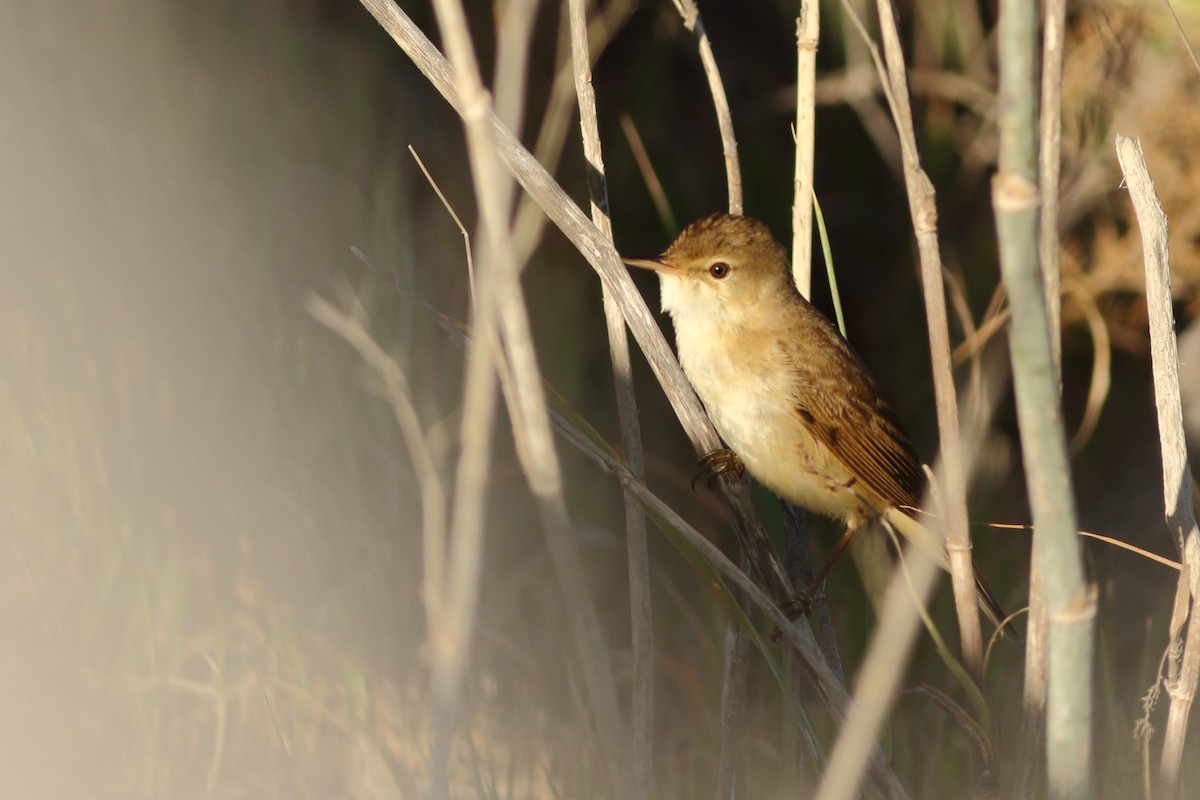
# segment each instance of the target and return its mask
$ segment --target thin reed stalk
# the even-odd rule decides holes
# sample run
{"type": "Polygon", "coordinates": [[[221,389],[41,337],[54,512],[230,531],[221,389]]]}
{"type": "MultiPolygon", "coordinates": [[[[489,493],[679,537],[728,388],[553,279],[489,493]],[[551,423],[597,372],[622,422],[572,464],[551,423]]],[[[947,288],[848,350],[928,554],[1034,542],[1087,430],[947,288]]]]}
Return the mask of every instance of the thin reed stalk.
{"type": "MultiPolygon", "coordinates": [[[[632,749],[635,799],[652,797],[654,686],[653,627],[650,568],[645,514],[635,495],[627,487],[623,492],[626,524],[633,660],[632,693],[632,749]]],[[[592,79],[586,15],[583,0],[569,0],[569,26],[584,153],[591,174],[588,183],[591,194],[591,217],[599,230],[611,240],[612,234],[608,194],[592,79]]],[[[645,478],[644,458],[628,341],[623,317],[610,291],[604,286],[602,295],[615,387],[622,446],[631,471],[640,478],[645,478]]]]}
{"type": "Polygon", "coordinates": [[[1034,523],[1034,545],[1041,568],[1049,623],[1046,756],[1051,796],[1058,798],[1090,798],[1091,752],[1091,684],[1095,595],[1084,583],[1065,435],[1046,310],[1045,289],[1038,261],[1038,202],[1035,110],[1036,6],[1028,2],[1002,1],[998,26],[1000,54],[1000,159],[992,190],[1002,272],[1012,311],[1010,351],[1027,486],[1034,523]]]}

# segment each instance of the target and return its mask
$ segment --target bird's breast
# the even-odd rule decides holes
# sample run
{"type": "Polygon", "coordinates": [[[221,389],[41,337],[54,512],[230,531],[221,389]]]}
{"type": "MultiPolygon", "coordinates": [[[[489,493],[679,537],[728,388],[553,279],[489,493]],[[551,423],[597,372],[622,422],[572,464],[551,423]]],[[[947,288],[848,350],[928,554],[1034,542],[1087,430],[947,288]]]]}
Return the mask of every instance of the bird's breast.
{"type": "Polygon", "coordinates": [[[802,374],[783,361],[784,348],[778,348],[773,341],[750,342],[748,337],[731,338],[710,330],[705,335],[677,328],[677,343],[681,364],[723,440],[741,459],[754,477],[777,494],[798,505],[835,518],[857,519],[873,515],[872,505],[863,499],[863,489],[844,466],[805,426],[794,407],[795,383],[802,374]]]}

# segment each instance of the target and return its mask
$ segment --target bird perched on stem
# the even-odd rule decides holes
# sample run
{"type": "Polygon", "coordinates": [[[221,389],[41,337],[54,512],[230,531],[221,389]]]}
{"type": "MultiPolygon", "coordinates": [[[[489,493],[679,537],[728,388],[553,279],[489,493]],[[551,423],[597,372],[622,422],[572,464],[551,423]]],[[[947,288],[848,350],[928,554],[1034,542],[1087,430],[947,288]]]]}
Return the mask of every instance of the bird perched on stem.
{"type": "MultiPolygon", "coordinates": [[[[679,361],[729,450],[709,452],[700,463],[709,472],[746,469],[767,488],[796,505],[845,522],[848,530],[810,591],[820,584],[835,560],[862,524],[881,519],[948,568],[943,539],[917,520],[927,480],[910,439],[867,368],[826,317],[799,294],[791,278],[786,252],[763,223],[743,216],[714,214],[689,225],[659,258],[625,260],[629,266],[654,270],[660,277],[663,309],[673,318],[679,361]]],[[[1004,614],[976,573],[981,608],[998,625],[1004,614]]]]}

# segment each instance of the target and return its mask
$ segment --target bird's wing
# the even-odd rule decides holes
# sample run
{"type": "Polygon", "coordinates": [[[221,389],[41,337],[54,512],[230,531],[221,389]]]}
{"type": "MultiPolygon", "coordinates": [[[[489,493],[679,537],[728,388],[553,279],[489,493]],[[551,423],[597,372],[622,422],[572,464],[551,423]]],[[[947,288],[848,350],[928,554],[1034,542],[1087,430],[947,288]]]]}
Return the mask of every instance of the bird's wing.
{"type": "Polygon", "coordinates": [[[926,481],[913,446],[890,405],[880,397],[875,382],[859,359],[835,331],[820,326],[820,332],[803,337],[803,350],[822,349],[824,353],[802,352],[798,339],[780,342],[787,368],[793,372],[793,406],[797,415],[809,430],[851,473],[887,502],[911,514],[919,505],[926,481]]]}

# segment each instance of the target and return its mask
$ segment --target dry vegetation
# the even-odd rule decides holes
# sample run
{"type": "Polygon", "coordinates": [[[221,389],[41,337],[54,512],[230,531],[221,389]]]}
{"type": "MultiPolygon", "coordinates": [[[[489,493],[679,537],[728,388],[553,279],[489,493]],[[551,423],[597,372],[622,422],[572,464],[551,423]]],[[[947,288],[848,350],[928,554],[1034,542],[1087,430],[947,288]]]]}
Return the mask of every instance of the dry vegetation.
{"type": "MultiPolygon", "coordinates": [[[[442,511],[455,518],[466,361],[452,334],[348,250],[351,245],[454,321],[472,318],[462,236],[404,147],[411,143],[480,248],[476,205],[461,122],[356,1],[175,4],[143,0],[105,11],[19,0],[0,15],[0,598],[0,794],[6,797],[417,798],[441,786],[453,798],[622,797],[608,724],[630,739],[637,681],[652,667],[650,798],[712,797],[721,775],[731,775],[740,798],[811,796],[839,735],[829,704],[760,609],[747,614],[763,648],[745,645],[741,716],[721,750],[733,584],[656,511],[649,516],[650,659],[634,652],[622,485],[594,460],[558,437],[565,513],[527,487],[529,419],[509,420],[501,393],[487,476],[477,608],[461,682],[434,697],[445,642],[428,600],[431,474],[452,494],[442,511]],[[564,585],[564,545],[585,571],[564,585]]],[[[1064,74],[1062,226],[1065,412],[1081,526],[1180,559],[1163,516],[1140,235],[1112,145],[1115,132],[1139,136],[1170,225],[1172,286],[1181,328],[1194,315],[1200,272],[1200,75],[1159,6],[1088,1],[1069,7],[1064,74]]],[[[933,392],[900,152],[867,50],[837,3],[824,3],[816,90],[816,191],[824,207],[852,340],[873,366],[929,461],[937,450],[933,392]]],[[[1007,385],[1002,295],[987,184],[998,158],[993,4],[899,3],[921,155],[937,189],[959,386],[1007,385]]],[[[718,133],[694,40],[671,3],[609,3],[588,12],[599,121],[619,249],[644,256],[673,236],[662,208],[685,220],[728,204],[718,133]],[[656,175],[635,155],[634,130],[656,175]]],[[[991,650],[983,696],[975,697],[922,631],[879,738],[887,767],[911,797],[1020,796],[1024,644],[1002,640],[991,650]]],[[[1156,797],[1162,734],[1135,741],[1144,696],[1161,672],[1178,572],[1091,540],[1082,545],[1089,579],[1099,588],[1092,721],[1095,797],[1156,797]]],[[[532,338],[557,413],[621,453],[600,286],[581,256],[530,207],[516,215],[532,338]]],[[[739,138],[747,209],[785,235],[790,210],[796,4],[702,4],[739,138]]],[[[528,42],[529,74],[495,95],[513,128],[583,208],[589,183],[577,136],[565,5],[541,4],[528,42]]],[[[735,540],[717,493],[691,487],[693,454],[644,359],[634,358],[649,489],[736,559],[735,540]]],[[[969,495],[972,520],[1029,520],[1012,401],[999,400],[969,495]]],[[[827,590],[836,645],[851,689],[869,647],[885,583],[864,548],[834,571],[827,590]]],[[[976,560],[1010,610],[1026,605],[1029,536],[974,526],[976,560]]],[[[467,7],[489,86],[499,19],[487,3],[467,7]]],[[[954,602],[947,584],[931,598],[930,613],[957,658],[954,602]]],[[[1184,745],[1183,795],[1200,785],[1196,736],[1184,745]]],[[[822,561],[838,531],[811,519],[813,559],[822,561]]],[[[438,26],[425,2],[404,7],[430,35],[438,26]]],[[[782,524],[774,501],[755,495],[774,539],[782,524]]],[[[1179,3],[1183,30],[1200,43],[1200,17],[1179,3]]],[[[1166,697],[1144,717],[1158,731],[1166,725],[1166,697]]],[[[815,302],[830,310],[828,288],[816,278],[815,302]]],[[[1200,386],[1184,371],[1185,409],[1200,386]]],[[[872,31],[875,8],[854,2],[872,31]]]]}

